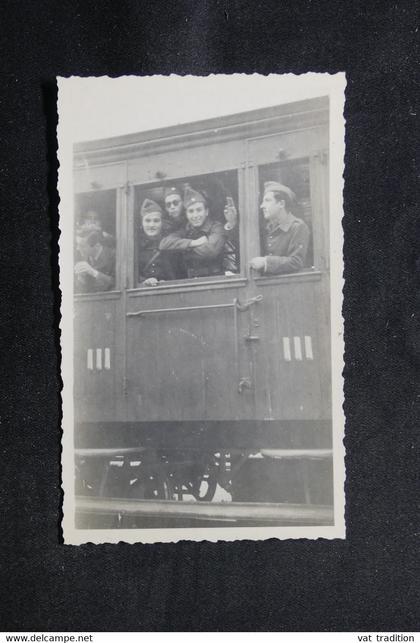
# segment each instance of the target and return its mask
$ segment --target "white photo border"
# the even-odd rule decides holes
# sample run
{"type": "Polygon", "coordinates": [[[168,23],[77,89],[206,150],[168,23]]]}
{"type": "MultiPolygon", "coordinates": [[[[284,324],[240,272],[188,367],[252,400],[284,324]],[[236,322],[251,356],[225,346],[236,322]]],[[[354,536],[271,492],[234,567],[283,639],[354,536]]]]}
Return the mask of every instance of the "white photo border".
{"type": "MultiPolygon", "coordinates": [[[[124,77],[113,79],[108,77],[88,78],[58,78],[58,125],[57,129],[59,170],[58,175],[60,238],[59,247],[60,287],[62,295],[60,331],[61,335],[62,412],[62,446],[63,530],[65,544],[102,543],[146,543],[190,541],[218,541],[315,538],[345,538],[345,496],[343,384],[344,350],[342,308],[343,274],[343,187],[345,126],[344,109],[345,73],[323,74],[308,73],[297,76],[290,74],[261,76],[257,74],[212,75],[205,77],[186,76],[124,77]],[[147,92],[149,103],[153,98],[153,91],[160,92],[167,78],[180,79],[193,87],[196,82],[235,84],[235,79],[241,79],[241,89],[247,83],[261,86],[277,84],[284,104],[318,96],[330,96],[330,185],[329,189],[330,211],[331,292],[331,334],[334,500],[334,525],[322,527],[264,527],[137,529],[77,529],[74,524],[75,510],[74,478],[73,345],[73,286],[72,282],[74,197],[73,192],[73,143],[86,139],[87,132],[91,131],[94,138],[103,138],[102,132],[96,134],[92,126],[97,105],[88,103],[96,97],[121,92],[124,82],[129,92],[137,91],[141,97],[147,92]],[[85,92],[88,85],[91,91],[85,92]]],[[[114,113],[110,119],[110,106],[105,106],[101,125],[113,136],[117,134],[118,114],[114,113]]],[[[217,94],[212,91],[216,105],[218,101],[217,94]]],[[[261,103],[259,107],[269,106],[261,103]]]]}

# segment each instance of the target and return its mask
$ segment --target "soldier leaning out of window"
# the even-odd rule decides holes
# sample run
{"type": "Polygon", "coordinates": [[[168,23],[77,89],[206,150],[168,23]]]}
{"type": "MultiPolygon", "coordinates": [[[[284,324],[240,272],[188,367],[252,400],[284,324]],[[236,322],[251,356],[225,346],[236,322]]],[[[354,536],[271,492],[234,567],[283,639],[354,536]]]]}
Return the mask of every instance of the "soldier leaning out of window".
{"type": "MultiPolygon", "coordinates": [[[[175,185],[171,185],[164,188],[164,203],[166,216],[163,221],[162,237],[182,229],[186,225],[187,221],[184,208],[181,188],[175,185]]],[[[179,253],[175,254],[171,253],[171,264],[174,269],[174,279],[183,279],[187,277],[182,255],[179,253]]]]}
{"type": "MultiPolygon", "coordinates": [[[[182,234],[188,222],[183,201],[181,188],[173,185],[165,187],[164,194],[164,199],[166,214],[166,218],[164,221],[164,236],[174,233],[182,234]]],[[[226,234],[226,239],[223,254],[223,261],[222,266],[224,274],[229,275],[235,274],[238,270],[236,242],[233,232],[236,226],[237,220],[237,212],[232,197],[227,197],[226,204],[223,212],[225,219],[224,229],[226,234]]],[[[187,278],[183,253],[173,253],[173,263],[175,270],[176,278],[187,278]]],[[[191,191],[191,187],[187,185],[185,188],[186,192],[191,191]]]]}
{"type": "Polygon", "coordinates": [[[174,279],[175,276],[173,267],[171,263],[171,259],[167,252],[159,249],[159,245],[162,238],[163,214],[161,207],[155,202],[146,198],[141,207],[141,228],[139,236],[138,271],[138,277],[139,285],[146,286],[156,286],[159,282],[174,279]]]}
{"type": "Polygon", "coordinates": [[[177,230],[186,225],[186,220],[182,196],[182,192],[179,187],[171,185],[166,187],[164,190],[164,201],[166,214],[166,218],[164,221],[164,231],[168,234],[177,230]]]}
{"type": "Polygon", "coordinates": [[[97,211],[92,209],[89,209],[83,212],[77,225],[76,236],[82,236],[88,234],[86,233],[95,232],[102,233],[103,241],[104,245],[115,248],[115,238],[103,229],[101,217],[97,211]]]}
{"type": "Polygon", "coordinates": [[[186,225],[164,237],[160,243],[160,249],[175,253],[183,253],[187,277],[191,278],[225,274],[226,267],[225,245],[228,233],[223,224],[210,218],[206,198],[202,194],[188,187],[184,194],[184,205],[187,221],[186,225]]]}
{"type": "Polygon", "coordinates": [[[294,194],[288,187],[273,181],[264,184],[264,195],[261,207],[266,225],[263,240],[263,251],[266,256],[254,257],[250,263],[251,268],[264,275],[277,274],[284,274],[297,272],[304,267],[309,244],[310,232],[305,222],[291,214],[291,207],[296,198],[294,194]]]}
{"type": "Polygon", "coordinates": [[[76,260],[74,268],[75,282],[75,292],[82,293],[99,292],[109,290],[114,286],[115,276],[115,253],[114,249],[106,245],[102,232],[95,232],[83,231],[78,233],[76,240],[76,260]]]}

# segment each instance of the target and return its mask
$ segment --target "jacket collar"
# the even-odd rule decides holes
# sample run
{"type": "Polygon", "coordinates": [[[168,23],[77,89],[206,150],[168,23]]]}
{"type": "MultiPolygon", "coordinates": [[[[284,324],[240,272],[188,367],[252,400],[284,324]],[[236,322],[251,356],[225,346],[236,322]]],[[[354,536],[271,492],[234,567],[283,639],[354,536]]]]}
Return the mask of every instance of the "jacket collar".
{"type": "Polygon", "coordinates": [[[268,223],[267,225],[267,229],[269,233],[273,233],[279,229],[283,231],[284,232],[288,232],[293,223],[298,219],[292,214],[290,213],[287,221],[283,223],[277,223],[277,222],[273,224],[268,223]]]}
{"type": "Polygon", "coordinates": [[[140,236],[139,243],[142,248],[148,248],[158,246],[162,237],[162,235],[160,235],[156,237],[151,238],[144,234],[140,234],[140,236]]]}

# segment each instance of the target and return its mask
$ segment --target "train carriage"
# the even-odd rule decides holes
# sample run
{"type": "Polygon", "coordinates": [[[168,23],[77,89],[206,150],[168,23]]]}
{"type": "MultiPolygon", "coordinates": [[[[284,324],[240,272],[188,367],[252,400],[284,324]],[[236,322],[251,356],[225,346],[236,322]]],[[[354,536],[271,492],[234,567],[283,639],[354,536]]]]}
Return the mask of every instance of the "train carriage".
{"type": "Polygon", "coordinates": [[[221,118],[77,145],[74,151],[75,216],[90,209],[99,213],[103,230],[115,245],[114,282],[110,290],[74,294],[74,391],[77,507],[79,526],[149,526],[333,524],[329,245],[329,98],[318,98],[221,118]],[[175,185],[207,191],[211,216],[223,222],[223,206],[228,196],[235,203],[238,216],[235,235],[238,270],[233,273],[162,281],[152,288],[138,282],[138,235],[141,205],[147,197],[162,204],[165,186],[175,185]],[[305,221],[312,235],[304,269],[291,274],[261,275],[250,268],[250,259],[264,253],[260,206],[265,181],[280,181],[296,193],[295,215],[305,221]]]}

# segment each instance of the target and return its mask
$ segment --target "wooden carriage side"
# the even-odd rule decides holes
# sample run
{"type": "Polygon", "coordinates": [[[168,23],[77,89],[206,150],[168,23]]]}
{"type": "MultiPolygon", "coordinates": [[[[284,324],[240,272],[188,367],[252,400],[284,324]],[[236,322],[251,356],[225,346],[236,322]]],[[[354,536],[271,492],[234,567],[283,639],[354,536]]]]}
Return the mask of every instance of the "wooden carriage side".
{"type": "Polygon", "coordinates": [[[321,370],[328,372],[328,258],[327,223],[328,111],[324,100],[316,100],[281,108],[265,110],[241,117],[239,124],[229,117],[225,125],[219,118],[215,129],[208,122],[150,133],[151,142],[127,136],[110,147],[90,144],[76,152],[76,192],[87,193],[112,192],[115,203],[115,228],[117,239],[117,281],[114,293],[76,296],[76,317],[84,320],[79,329],[76,325],[77,345],[80,350],[76,366],[78,390],[91,393],[82,416],[84,420],[142,420],[259,419],[324,419],[329,410],[328,385],[324,386],[317,374],[321,370]],[[135,288],[134,261],[139,189],[170,181],[231,172],[236,174],[240,228],[241,272],[236,277],[167,284],[152,290],[135,288]],[[258,210],[261,179],[294,164],[309,184],[314,265],[298,275],[254,279],[248,268],[248,259],[260,253],[258,210]],[[233,301],[251,301],[258,292],[264,300],[244,313],[235,312],[233,301]],[[264,322],[259,328],[260,336],[251,329],[257,309],[264,322]],[[311,399],[297,399],[297,389],[307,392],[311,399]],[[166,402],[157,404],[157,382],[160,394],[166,402]],[[100,404],[95,403],[95,395],[102,395],[100,404]],[[152,314],[146,311],[165,310],[169,311],[152,314]],[[258,362],[262,368],[257,376],[258,362]],[[90,328],[92,335],[86,343],[90,328]]]}
{"type": "MultiPolygon", "coordinates": [[[[154,437],[157,445],[202,444],[207,431],[206,449],[269,450],[283,459],[287,453],[311,453],[313,458],[324,457],[332,447],[328,203],[328,99],[320,98],[230,117],[79,145],[75,148],[75,193],[81,207],[90,200],[116,204],[113,225],[116,239],[116,282],[112,292],[75,295],[75,390],[76,446],[89,448],[138,446],[154,437]],[[167,282],[154,288],[138,287],[136,280],[136,244],[139,208],[145,195],[159,195],[160,186],[175,182],[207,181],[211,178],[228,184],[238,206],[240,270],[237,275],[167,282]],[[249,269],[249,259],[262,253],[259,207],[264,180],[280,180],[296,191],[301,205],[298,214],[310,225],[312,236],[309,263],[301,273],[261,278],[249,269]]],[[[324,492],[332,477],[328,473],[321,497],[331,496],[324,492]]]]}

